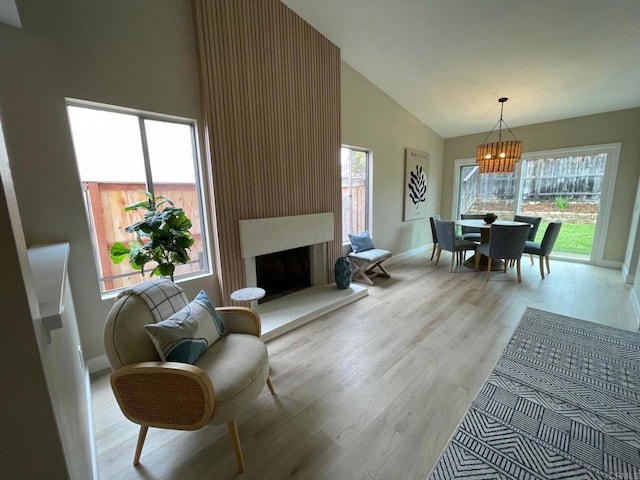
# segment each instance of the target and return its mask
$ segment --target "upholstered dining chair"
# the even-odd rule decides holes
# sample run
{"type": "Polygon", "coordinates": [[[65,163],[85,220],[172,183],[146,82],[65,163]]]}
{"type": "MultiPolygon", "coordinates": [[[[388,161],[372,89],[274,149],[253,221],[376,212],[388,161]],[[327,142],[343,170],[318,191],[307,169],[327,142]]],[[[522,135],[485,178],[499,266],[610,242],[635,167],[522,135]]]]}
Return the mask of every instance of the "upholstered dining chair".
{"type": "Polygon", "coordinates": [[[529,216],[515,215],[514,217],[514,221],[528,223],[531,225],[527,239],[529,241],[535,241],[536,236],[542,219],[542,217],[533,217],[529,216]]]}
{"type": "Polygon", "coordinates": [[[497,259],[504,260],[504,267],[503,271],[506,272],[509,260],[515,260],[517,269],[517,281],[521,284],[521,259],[530,227],[529,225],[499,225],[493,224],[490,229],[489,243],[477,245],[476,254],[475,270],[479,271],[479,265],[480,255],[484,255],[488,257],[487,273],[486,279],[489,281],[493,259],[497,259]]]}
{"type": "Polygon", "coordinates": [[[541,278],[545,279],[544,267],[543,263],[546,263],[547,273],[550,273],[549,262],[549,258],[559,234],[562,224],[562,220],[558,220],[549,223],[547,227],[540,243],[529,241],[525,242],[524,253],[531,254],[531,263],[533,266],[533,255],[539,255],[539,262],[541,278]]]}
{"type": "Polygon", "coordinates": [[[461,264],[464,260],[463,256],[465,251],[475,251],[477,244],[471,241],[458,239],[455,234],[455,225],[453,221],[445,221],[435,219],[435,223],[438,241],[438,250],[437,252],[435,266],[437,266],[439,261],[440,255],[442,250],[451,251],[450,274],[453,270],[454,260],[457,264],[461,264]]]}
{"type": "MultiPolygon", "coordinates": [[[[535,241],[536,236],[542,219],[542,217],[535,217],[518,215],[514,215],[514,221],[529,223],[531,226],[527,240],[528,241],[535,241]]],[[[514,264],[515,260],[511,260],[509,263],[510,268],[514,264]]],[[[530,254],[530,258],[533,259],[533,258],[530,254]]]]}
{"type": "Polygon", "coordinates": [[[431,256],[430,261],[433,261],[434,254],[437,252],[438,248],[438,240],[436,228],[435,224],[435,220],[439,220],[441,219],[440,215],[435,215],[431,217],[429,217],[432,236],[433,244],[433,248],[431,256]]]}
{"type": "Polygon", "coordinates": [[[244,472],[244,460],[235,419],[252,404],[266,385],[275,396],[269,377],[269,361],[266,346],[260,337],[261,327],[260,318],[253,310],[243,307],[214,308],[203,291],[194,301],[189,303],[182,289],[167,279],[144,282],[120,293],[107,318],[104,330],[104,342],[107,356],[113,371],[110,378],[112,389],[123,414],[140,428],[133,464],[138,466],[148,427],[182,430],[197,430],[209,424],[227,424],[239,470],[244,472]]]}
{"type": "MultiPolygon", "coordinates": [[[[462,239],[477,242],[481,242],[481,229],[472,227],[467,227],[463,226],[461,229],[461,235],[462,239]]],[[[484,219],[485,214],[461,214],[461,220],[470,219],[484,219]]]]}

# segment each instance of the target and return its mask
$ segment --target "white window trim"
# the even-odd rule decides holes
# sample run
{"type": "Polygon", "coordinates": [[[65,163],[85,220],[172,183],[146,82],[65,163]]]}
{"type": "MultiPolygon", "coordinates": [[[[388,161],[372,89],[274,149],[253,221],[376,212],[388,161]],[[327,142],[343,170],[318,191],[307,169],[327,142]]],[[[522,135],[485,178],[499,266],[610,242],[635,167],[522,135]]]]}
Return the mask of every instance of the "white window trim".
{"type": "MultiPolygon", "coordinates": [[[[347,144],[341,144],[341,149],[344,148],[365,152],[367,156],[367,180],[366,178],[367,193],[366,197],[367,205],[365,216],[366,229],[369,231],[371,237],[373,238],[373,225],[372,227],[373,220],[372,209],[373,196],[372,192],[373,178],[373,152],[371,149],[347,144]]],[[[343,241],[342,247],[343,255],[347,255],[351,250],[349,241],[343,241]]],[[[341,223],[341,229],[342,227],[342,221],[341,223]]]]}
{"type": "MultiPolygon", "coordinates": [[[[66,97],[65,102],[66,107],[71,106],[137,116],[141,124],[144,119],[159,121],[164,121],[191,126],[192,138],[191,138],[193,153],[196,160],[194,171],[196,191],[199,198],[202,252],[205,257],[206,263],[204,270],[182,275],[175,279],[176,284],[212,275],[212,260],[209,229],[209,212],[203,177],[203,173],[206,167],[201,156],[197,120],[168,114],[145,111],[137,109],[66,97]]],[[[102,287],[101,277],[102,275],[97,254],[97,239],[93,230],[91,215],[85,208],[93,254],[98,280],[98,287],[102,299],[114,298],[124,288],[104,291],[102,287]]],[[[147,188],[153,191],[152,185],[148,184],[153,181],[150,169],[146,144],[146,137],[142,137],[147,188]]],[[[142,133],[145,127],[140,127],[142,133]]]]}

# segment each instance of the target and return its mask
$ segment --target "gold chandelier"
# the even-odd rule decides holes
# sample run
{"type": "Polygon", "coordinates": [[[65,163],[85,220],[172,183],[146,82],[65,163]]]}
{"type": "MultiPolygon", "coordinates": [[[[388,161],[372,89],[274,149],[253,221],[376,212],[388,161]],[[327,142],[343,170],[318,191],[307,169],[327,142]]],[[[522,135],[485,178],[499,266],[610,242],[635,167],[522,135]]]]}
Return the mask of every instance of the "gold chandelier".
{"type": "Polygon", "coordinates": [[[515,163],[521,158],[522,146],[522,142],[517,140],[503,119],[503,110],[504,104],[508,99],[506,96],[498,99],[501,104],[501,111],[499,120],[484,140],[482,144],[477,146],[476,153],[476,160],[480,168],[480,173],[510,173],[515,171],[515,163]],[[514,140],[502,140],[501,129],[503,123],[509,132],[513,136],[514,140]],[[499,135],[498,142],[486,143],[487,140],[494,131],[497,126],[499,129],[499,135]]]}

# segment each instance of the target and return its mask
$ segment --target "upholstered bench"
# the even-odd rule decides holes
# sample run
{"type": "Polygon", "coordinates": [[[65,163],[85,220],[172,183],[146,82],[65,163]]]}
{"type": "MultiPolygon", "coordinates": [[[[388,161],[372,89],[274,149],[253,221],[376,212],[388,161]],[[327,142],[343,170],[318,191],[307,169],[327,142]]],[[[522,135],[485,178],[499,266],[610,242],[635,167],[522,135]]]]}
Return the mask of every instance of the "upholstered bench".
{"type": "Polygon", "coordinates": [[[381,263],[392,256],[392,253],[387,250],[374,248],[356,253],[352,251],[348,255],[354,267],[353,275],[355,280],[355,276],[360,276],[363,281],[373,286],[374,284],[371,278],[375,276],[381,276],[386,278],[390,277],[389,273],[382,267],[381,263]],[[375,267],[379,269],[379,271],[374,271],[375,267]]]}

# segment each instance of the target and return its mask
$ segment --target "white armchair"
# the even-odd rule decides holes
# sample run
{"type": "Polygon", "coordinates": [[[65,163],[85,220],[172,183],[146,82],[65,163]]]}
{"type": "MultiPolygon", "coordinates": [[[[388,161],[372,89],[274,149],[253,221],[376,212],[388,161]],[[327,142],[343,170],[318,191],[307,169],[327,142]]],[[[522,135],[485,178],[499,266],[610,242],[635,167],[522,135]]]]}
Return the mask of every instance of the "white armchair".
{"type": "Polygon", "coordinates": [[[145,438],[149,427],[185,430],[196,430],[208,424],[227,424],[240,472],[244,470],[244,461],[235,419],[244,410],[257,398],[266,383],[272,394],[276,395],[269,379],[269,361],[266,346],[260,338],[261,330],[260,319],[252,309],[241,307],[215,308],[223,320],[227,333],[207,348],[194,364],[162,361],[144,326],[167,318],[184,307],[188,302],[181,288],[165,279],[139,284],[136,291],[122,292],[108,315],[104,331],[104,340],[107,355],[112,368],[111,385],[120,408],[127,419],[141,426],[133,463],[138,465],[145,438]],[[160,286],[165,294],[160,302],[156,296],[153,304],[139,289],[160,286]]]}

